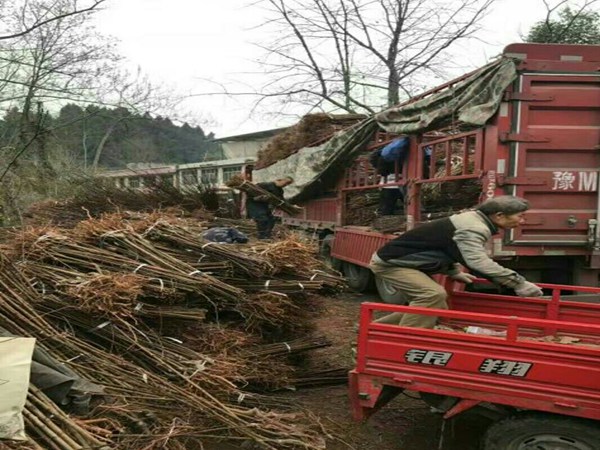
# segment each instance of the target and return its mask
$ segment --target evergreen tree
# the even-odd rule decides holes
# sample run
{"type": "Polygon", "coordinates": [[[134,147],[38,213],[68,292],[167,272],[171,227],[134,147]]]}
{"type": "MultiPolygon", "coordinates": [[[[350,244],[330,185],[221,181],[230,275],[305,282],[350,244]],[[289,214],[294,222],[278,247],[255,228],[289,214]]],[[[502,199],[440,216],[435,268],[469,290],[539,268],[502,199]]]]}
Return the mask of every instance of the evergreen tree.
{"type": "Polygon", "coordinates": [[[75,104],[68,104],[62,108],[55,121],[55,130],[53,134],[56,144],[67,150],[74,160],[79,161],[82,167],[91,167],[98,148],[102,146],[98,160],[99,165],[108,168],[122,168],[128,163],[142,162],[149,163],[178,164],[217,159],[219,153],[212,133],[205,134],[204,130],[198,126],[193,127],[186,123],[180,126],[175,124],[167,117],[152,117],[149,113],[135,114],[124,108],[109,108],[94,106],[89,106],[84,109],[75,104]]]}
{"type": "Polygon", "coordinates": [[[567,6],[558,13],[558,19],[553,19],[548,16],[546,20],[536,23],[531,29],[525,40],[526,42],[537,43],[585,44],[595,45],[600,43],[600,13],[593,11],[588,11],[582,10],[574,11],[567,6]]]}

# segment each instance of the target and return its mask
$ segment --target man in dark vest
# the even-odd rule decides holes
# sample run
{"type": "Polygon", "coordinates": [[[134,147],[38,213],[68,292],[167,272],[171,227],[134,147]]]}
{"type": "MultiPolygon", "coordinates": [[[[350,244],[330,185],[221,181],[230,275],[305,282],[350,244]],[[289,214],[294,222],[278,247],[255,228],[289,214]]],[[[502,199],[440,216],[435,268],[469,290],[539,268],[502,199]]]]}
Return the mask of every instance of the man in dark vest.
{"type": "MultiPolygon", "coordinates": [[[[461,271],[461,265],[473,272],[494,282],[495,284],[512,288],[518,296],[535,297],[542,295],[542,290],[514,271],[501,266],[489,257],[486,250],[486,245],[493,235],[501,229],[512,229],[524,223],[523,213],[529,208],[528,202],[522,198],[510,196],[500,196],[487,200],[472,210],[441,219],[432,221],[413,229],[390,241],[373,254],[370,267],[375,275],[384,279],[399,290],[411,306],[447,309],[445,289],[431,278],[431,274],[445,274],[458,281],[470,284],[476,276],[461,271]]],[[[377,320],[381,323],[391,323],[409,327],[432,328],[436,325],[437,318],[433,316],[394,313],[377,320]]]]}
{"type": "MultiPolygon", "coordinates": [[[[275,218],[272,213],[273,206],[269,203],[267,195],[259,196],[247,199],[246,206],[248,217],[254,220],[256,224],[259,239],[271,239],[272,233],[275,223],[275,218]]],[[[283,188],[295,181],[290,177],[284,177],[271,182],[267,182],[257,183],[257,185],[280,199],[284,200],[284,193],[283,188]]]]}

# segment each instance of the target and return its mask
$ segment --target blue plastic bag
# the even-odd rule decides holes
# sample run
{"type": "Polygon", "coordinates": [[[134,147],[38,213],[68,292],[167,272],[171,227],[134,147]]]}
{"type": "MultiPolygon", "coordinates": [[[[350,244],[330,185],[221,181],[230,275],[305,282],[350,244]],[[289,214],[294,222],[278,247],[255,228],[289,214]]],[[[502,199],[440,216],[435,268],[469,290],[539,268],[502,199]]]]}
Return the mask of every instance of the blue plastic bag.
{"type": "Polygon", "coordinates": [[[203,232],[202,237],[206,240],[211,242],[224,243],[247,243],[248,239],[246,235],[234,228],[226,227],[215,227],[203,232]]]}

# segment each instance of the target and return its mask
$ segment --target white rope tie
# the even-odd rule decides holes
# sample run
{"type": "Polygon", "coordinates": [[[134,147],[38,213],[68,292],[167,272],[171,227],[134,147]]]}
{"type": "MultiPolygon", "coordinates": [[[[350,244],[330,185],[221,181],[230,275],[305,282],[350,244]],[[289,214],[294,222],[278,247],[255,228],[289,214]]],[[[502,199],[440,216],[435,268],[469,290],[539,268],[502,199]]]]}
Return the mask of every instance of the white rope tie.
{"type": "Polygon", "coordinates": [[[283,342],[283,346],[284,344],[287,349],[290,354],[292,350],[290,346],[287,342],[283,342]]]}
{"type": "Polygon", "coordinates": [[[288,298],[288,295],[287,294],[275,291],[273,291],[269,290],[268,292],[272,294],[281,296],[285,298],[288,298]]]}
{"type": "Polygon", "coordinates": [[[93,328],[88,330],[88,332],[92,332],[98,330],[99,330],[111,324],[111,323],[110,319],[109,321],[106,321],[93,328]]]}
{"type": "Polygon", "coordinates": [[[68,363],[72,362],[78,359],[84,355],[82,354],[80,354],[67,360],[64,362],[68,363]]]}
{"type": "Polygon", "coordinates": [[[162,279],[157,277],[153,278],[150,278],[150,280],[158,280],[160,284],[160,291],[162,292],[164,289],[164,283],[162,279]]]}
{"type": "Polygon", "coordinates": [[[139,265],[133,272],[134,274],[138,272],[142,267],[147,266],[149,265],[145,263],[143,263],[139,265]]]}

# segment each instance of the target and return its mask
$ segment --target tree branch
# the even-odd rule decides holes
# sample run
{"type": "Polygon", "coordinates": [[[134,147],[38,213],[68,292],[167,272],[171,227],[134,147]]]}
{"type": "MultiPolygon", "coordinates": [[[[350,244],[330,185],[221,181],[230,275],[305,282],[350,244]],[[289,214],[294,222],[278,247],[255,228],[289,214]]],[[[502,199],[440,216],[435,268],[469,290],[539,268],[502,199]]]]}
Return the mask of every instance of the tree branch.
{"type": "MultiPolygon", "coordinates": [[[[94,0],[93,4],[86,8],[80,9],[76,9],[70,12],[56,15],[56,16],[46,19],[41,20],[21,31],[16,33],[5,35],[0,35],[0,40],[5,40],[14,39],[25,35],[37,29],[53,22],[61,20],[71,16],[72,16],[100,9],[98,7],[107,0],[94,0]]],[[[48,8],[48,12],[51,10],[48,8]]]]}

